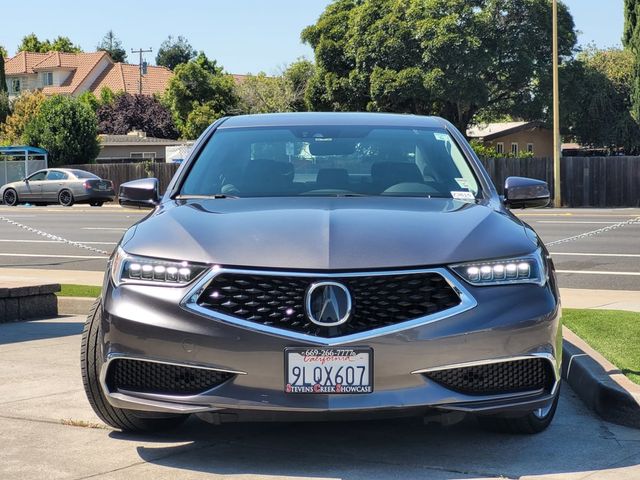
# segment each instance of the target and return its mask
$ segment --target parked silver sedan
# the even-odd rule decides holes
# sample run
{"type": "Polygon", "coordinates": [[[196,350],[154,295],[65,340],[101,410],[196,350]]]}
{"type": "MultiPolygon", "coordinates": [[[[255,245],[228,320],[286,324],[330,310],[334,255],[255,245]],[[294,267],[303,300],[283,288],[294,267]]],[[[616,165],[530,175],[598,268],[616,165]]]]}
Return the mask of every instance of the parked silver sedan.
{"type": "Polygon", "coordinates": [[[13,206],[23,203],[30,203],[41,205],[55,203],[65,206],[70,206],[76,203],[87,203],[93,206],[102,206],[104,202],[113,201],[115,194],[113,184],[110,180],[104,180],[89,172],[75,169],[54,168],[37,171],[25,179],[7,184],[0,188],[0,197],[5,205],[13,206]]]}

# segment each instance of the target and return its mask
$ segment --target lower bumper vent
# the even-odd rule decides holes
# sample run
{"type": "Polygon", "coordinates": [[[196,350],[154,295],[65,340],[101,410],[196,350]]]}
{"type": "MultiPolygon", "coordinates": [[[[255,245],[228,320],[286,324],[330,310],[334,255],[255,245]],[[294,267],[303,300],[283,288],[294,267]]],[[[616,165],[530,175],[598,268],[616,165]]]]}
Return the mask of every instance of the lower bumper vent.
{"type": "Polygon", "coordinates": [[[109,366],[106,380],[109,391],[126,390],[138,392],[177,395],[193,395],[202,393],[223,383],[236,375],[227,372],[145,361],[128,359],[114,359],[109,366]]]}
{"type": "Polygon", "coordinates": [[[546,389],[550,390],[554,382],[554,374],[550,362],[542,358],[527,359],[511,361],[428,372],[423,375],[446,388],[460,393],[472,395],[490,395],[514,393],[546,389]]]}

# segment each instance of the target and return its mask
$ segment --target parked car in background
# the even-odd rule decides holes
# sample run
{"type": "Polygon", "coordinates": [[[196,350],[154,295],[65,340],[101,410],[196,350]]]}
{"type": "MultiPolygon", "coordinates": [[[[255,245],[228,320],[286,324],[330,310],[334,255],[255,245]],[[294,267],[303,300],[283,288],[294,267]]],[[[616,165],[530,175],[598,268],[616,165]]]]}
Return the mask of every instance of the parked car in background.
{"type": "Polygon", "coordinates": [[[553,419],[559,396],[562,341],[560,301],[553,265],[543,242],[532,229],[509,210],[547,206],[551,194],[545,182],[517,177],[508,178],[502,198],[462,134],[444,119],[407,115],[356,113],[293,113],[231,117],[219,120],[203,134],[162,197],[156,179],[147,178],[120,185],[120,205],[154,208],[152,213],[127,231],[110,259],[106,281],[85,325],[82,343],[82,375],[87,396],[98,417],[113,427],[136,432],[173,427],[194,413],[209,421],[327,419],[398,415],[424,415],[452,422],[471,412],[491,428],[524,433],[542,432],[553,419]]]}
{"type": "Polygon", "coordinates": [[[57,203],[63,206],[71,206],[75,203],[87,203],[93,206],[102,206],[104,202],[112,202],[115,196],[113,182],[103,179],[89,172],[76,169],[54,168],[40,170],[22,180],[6,184],[0,188],[0,197],[5,205],[13,206],[23,203],[30,203],[40,205],[57,203]]]}

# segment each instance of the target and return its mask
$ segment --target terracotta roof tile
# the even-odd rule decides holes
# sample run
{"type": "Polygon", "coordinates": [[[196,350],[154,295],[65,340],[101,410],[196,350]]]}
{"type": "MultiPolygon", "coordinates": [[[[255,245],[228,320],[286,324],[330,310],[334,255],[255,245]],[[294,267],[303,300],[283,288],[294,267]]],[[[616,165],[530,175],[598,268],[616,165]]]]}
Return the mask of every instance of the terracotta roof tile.
{"type": "MultiPolygon", "coordinates": [[[[107,87],[115,92],[122,91],[136,95],[139,91],[139,69],[138,65],[134,65],[121,63],[116,63],[104,70],[89,89],[95,94],[99,95],[102,88],[107,87]]],[[[168,69],[164,67],[152,66],[147,66],[147,74],[143,77],[142,84],[142,93],[146,95],[160,94],[164,92],[173,73],[168,69]]]]}
{"type": "Polygon", "coordinates": [[[33,66],[47,58],[51,54],[47,53],[41,53],[25,52],[23,51],[11,58],[5,60],[5,72],[7,75],[28,74],[33,74],[33,66]]]}

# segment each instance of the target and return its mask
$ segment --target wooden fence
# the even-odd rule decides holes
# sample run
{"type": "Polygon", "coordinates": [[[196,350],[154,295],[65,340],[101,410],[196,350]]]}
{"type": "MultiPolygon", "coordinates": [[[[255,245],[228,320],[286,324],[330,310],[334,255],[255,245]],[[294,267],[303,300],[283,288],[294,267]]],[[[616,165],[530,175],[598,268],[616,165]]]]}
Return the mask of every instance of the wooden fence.
{"type": "MultiPolygon", "coordinates": [[[[640,207],[640,157],[563,157],[561,164],[562,192],[563,204],[568,207],[640,207]]],[[[150,176],[159,178],[161,191],[164,191],[177,169],[178,164],[160,163],[130,163],[128,164],[100,164],[76,165],[72,167],[89,171],[103,178],[113,180],[117,192],[120,183],[150,176]]],[[[549,158],[503,158],[501,159],[483,159],[482,161],[501,195],[505,179],[510,176],[523,176],[547,181],[553,193],[553,161],[549,158]]]]}

